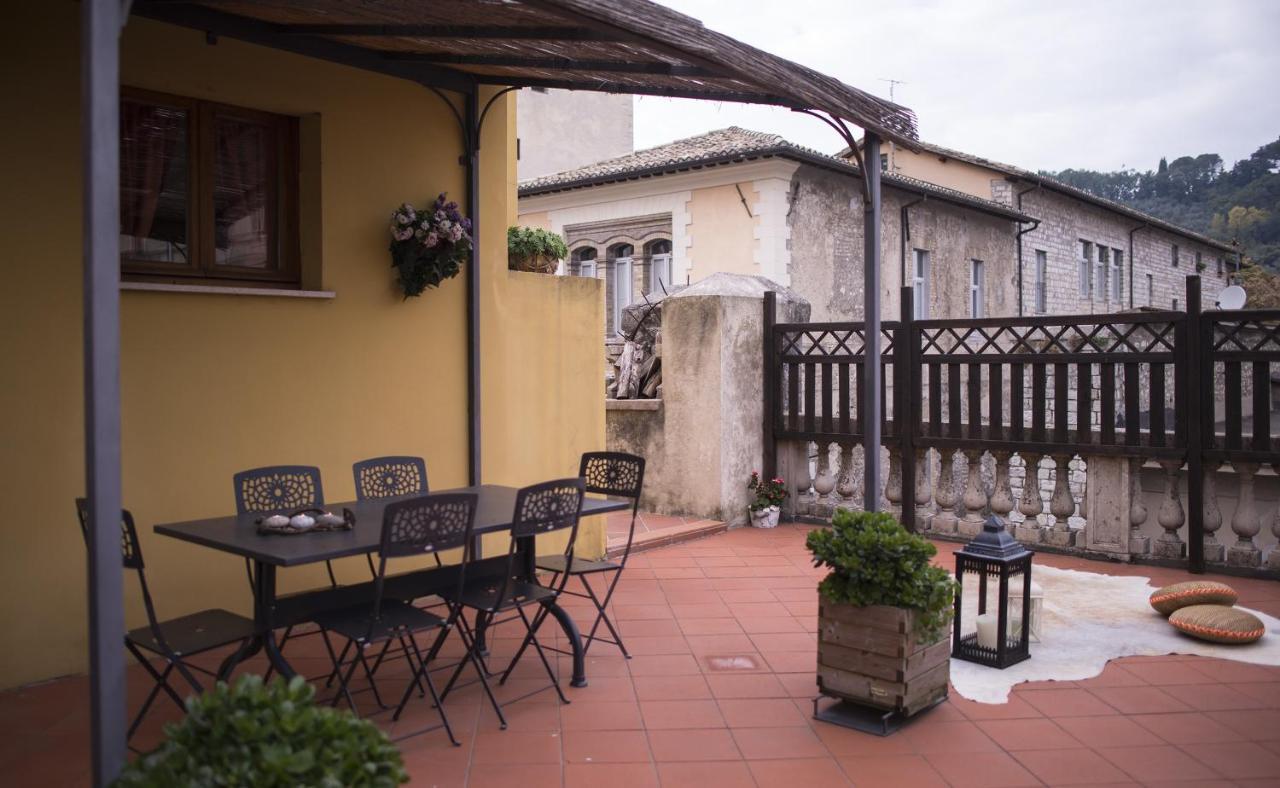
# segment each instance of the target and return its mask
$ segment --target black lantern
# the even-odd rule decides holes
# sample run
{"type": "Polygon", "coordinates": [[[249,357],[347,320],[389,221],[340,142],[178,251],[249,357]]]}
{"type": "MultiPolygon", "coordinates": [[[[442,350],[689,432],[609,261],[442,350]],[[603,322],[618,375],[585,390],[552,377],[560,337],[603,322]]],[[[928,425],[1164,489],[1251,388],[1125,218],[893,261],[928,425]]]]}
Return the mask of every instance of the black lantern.
{"type": "Polygon", "coordinates": [[[999,517],[991,516],[984,522],[983,532],[955,554],[955,575],[959,582],[954,604],[954,635],[952,645],[952,657],[1002,669],[1029,658],[1032,553],[1013,538],[999,517]],[[973,631],[966,631],[970,623],[962,621],[962,602],[964,578],[969,574],[977,574],[978,612],[973,631]],[[1021,597],[1020,614],[1022,620],[1020,626],[1010,626],[1010,597],[1016,602],[1021,597]],[[988,601],[994,602],[996,612],[988,612],[988,601]],[[997,581],[998,587],[988,592],[988,584],[997,581]]]}

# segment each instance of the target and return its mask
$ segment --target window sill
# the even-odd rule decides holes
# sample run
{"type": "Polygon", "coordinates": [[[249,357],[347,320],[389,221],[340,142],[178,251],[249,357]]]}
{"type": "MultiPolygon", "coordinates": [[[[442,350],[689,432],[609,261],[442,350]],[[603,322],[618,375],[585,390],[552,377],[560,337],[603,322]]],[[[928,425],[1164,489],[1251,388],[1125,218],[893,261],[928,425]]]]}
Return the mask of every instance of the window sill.
{"type": "Polygon", "coordinates": [[[623,411],[656,411],[661,409],[662,403],[662,399],[613,399],[605,398],[606,410],[623,411]]]}
{"type": "Polygon", "coordinates": [[[120,285],[120,291],[175,293],[210,295],[246,296],[329,300],[336,297],[335,291],[225,286],[124,281],[120,285]]]}

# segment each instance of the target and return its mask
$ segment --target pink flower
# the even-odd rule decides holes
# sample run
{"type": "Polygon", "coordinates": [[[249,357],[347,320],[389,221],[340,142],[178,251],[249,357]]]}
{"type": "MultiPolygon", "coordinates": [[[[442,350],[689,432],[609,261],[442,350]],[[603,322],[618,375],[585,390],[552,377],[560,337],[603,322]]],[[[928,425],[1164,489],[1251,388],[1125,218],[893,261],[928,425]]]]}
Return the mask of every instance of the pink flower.
{"type": "Polygon", "coordinates": [[[398,241],[406,241],[413,237],[414,232],[410,227],[405,227],[394,230],[394,238],[398,241]]]}
{"type": "Polygon", "coordinates": [[[449,237],[452,242],[457,243],[462,238],[463,234],[462,228],[458,225],[454,225],[448,230],[449,237]]]}
{"type": "Polygon", "coordinates": [[[404,223],[411,223],[416,217],[416,210],[408,203],[404,203],[401,207],[401,212],[406,218],[404,223]]]}
{"type": "Polygon", "coordinates": [[[427,248],[431,248],[437,246],[439,242],[439,237],[436,232],[432,231],[425,236],[424,244],[427,248]]]}

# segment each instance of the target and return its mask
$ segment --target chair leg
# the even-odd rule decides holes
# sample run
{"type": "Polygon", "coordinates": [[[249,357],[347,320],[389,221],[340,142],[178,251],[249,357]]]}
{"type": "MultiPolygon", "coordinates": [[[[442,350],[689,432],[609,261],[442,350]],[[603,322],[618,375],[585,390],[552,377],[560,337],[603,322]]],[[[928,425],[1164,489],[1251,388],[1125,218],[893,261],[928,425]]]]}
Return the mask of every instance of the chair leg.
{"type": "Polygon", "coordinates": [[[362,648],[358,648],[356,654],[358,659],[369,682],[375,702],[381,710],[387,708],[382,700],[374,678],[374,674],[369,665],[362,648]]]}
{"type": "Polygon", "coordinates": [[[619,570],[614,573],[614,578],[610,583],[603,599],[599,599],[590,585],[586,575],[580,575],[580,579],[589,596],[597,608],[598,614],[588,635],[584,640],[583,651],[584,657],[596,637],[596,631],[602,621],[614,638],[614,644],[618,646],[625,658],[630,660],[631,656],[624,645],[621,636],[608,616],[606,610],[623,572],[619,570]]]}
{"type": "MultiPolygon", "coordinates": [[[[326,689],[332,687],[333,680],[339,677],[339,665],[345,661],[348,652],[352,644],[351,640],[346,642],[340,655],[335,658],[331,647],[329,649],[329,655],[335,666],[328,677],[325,684],[326,689]]],[[[326,634],[326,645],[328,646],[326,634]]]]}
{"type": "Polygon", "coordinates": [[[448,633],[448,629],[444,629],[433,644],[425,659],[417,645],[412,633],[409,634],[409,642],[419,662],[419,666],[415,671],[412,682],[408,685],[402,698],[392,717],[393,721],[398,721],[415,685],[421,686],[419,682],[419,676],[425,683],[442,723],[451,742],[455,746],[462,745],[455,736],[443,707],[443,702],[436,689],[429,670],[428,665],[438,651],[448,633]]]}
{"type": "MultiPolygon", "coordinates": [[[[527,632],[521,644],[499,680],[499,685],[504,685],[516,665],[519,661],[525,651],[532,641],[532,635],[527,632]]],[[[533,627],[535,630],[542,625],[542,620],[548,615],[546,607],[540,607],[533,620],[533,627]]]]}
{"type": "MultiPolygon", "coordinates": [[[[358,656],[352,658],[345,674],[341,673],[341,663],[335,662],[334,669],[339,681],[339,692],[335,693],[330,705],[336,708],[340,698],[345,698],[352,712],[359,715],[358,709],[349,689],[349,684],[356,668],[360,664],[358,656]]],[[[353,645],[353,641],[348,641],[342,653],[345,658],[349,646],[353,645]]]]}
{"type": "Polygon", "coordinates": [[[536,636],[537,630],[545,620],[545,616],[539,619],[535,614],[536,625],[524,614],[523,607],[517,606],[516,609],[521,619],[525,624],[528,631],[528,637],[540,659],[562,703],[567,705],[569,701],[563,692],[554,669],[549,662],[543,649],[536,636]]]}
{"type": "Polygon", "coordinates": [[[470,662],[475,668],[483,689],[500,721],[500,728],[505,730],[508,726],[505,717],[488,681],[487,671],[483,665],[478,655],[478,643],[464,617],[459,615],[458,619],[459,627],[458,631],[464,645],[465,655],[459,662],[453,674],[440,695],[441,703],[447,697],[466,664],[470,662]]]}

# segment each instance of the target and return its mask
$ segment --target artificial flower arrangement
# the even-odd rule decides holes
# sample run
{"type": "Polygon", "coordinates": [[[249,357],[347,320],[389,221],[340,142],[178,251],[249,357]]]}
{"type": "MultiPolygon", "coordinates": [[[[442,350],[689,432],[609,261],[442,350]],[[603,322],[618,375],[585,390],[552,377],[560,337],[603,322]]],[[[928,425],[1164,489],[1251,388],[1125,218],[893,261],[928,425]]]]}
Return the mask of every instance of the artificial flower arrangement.
{"type": "Polygon", "coordinates": [[[780,478],[762,480],[758,472],[753,471],[747,486],[755,495],[755,499],[749,507],[754,511],[781,505],[788,495],[784,480],[780,478]]]}
{"type": "Polygon", "coordinates": [[[426,288],[439,286],[444,280],[457,275],[463,262],[468,258],[473,245],[471,220],[461,215],[456,202],[446,201],[446,193],[441,193],[430,207],[419,211],[406,202],[393,213],[390,226],[392,267],[396,269],[400,286],[406,298],[420,295],[426,288]]]}

